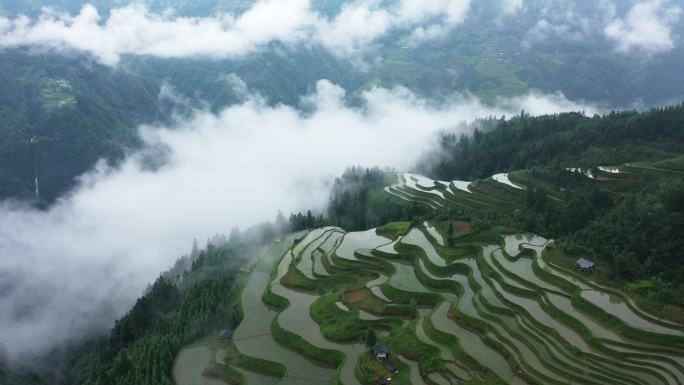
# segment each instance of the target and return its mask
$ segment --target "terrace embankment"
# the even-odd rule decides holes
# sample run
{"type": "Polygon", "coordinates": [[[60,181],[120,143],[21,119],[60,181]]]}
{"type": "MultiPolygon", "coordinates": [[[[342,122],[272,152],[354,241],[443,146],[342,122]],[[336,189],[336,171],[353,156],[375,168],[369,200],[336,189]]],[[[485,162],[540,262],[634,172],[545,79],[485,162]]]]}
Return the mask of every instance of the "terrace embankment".
{"type": "MultiPolygon", "coordinates": [[[[446,244],[443,223],[427,222],[392,233],[384,229],[350,233],[334,227],[312,230],[306,235],[292,236],[273,246],[253,267],[242,293],[243,321],[236,330],[223,364],[240,372],[239,381],[248,384],[264,383],[324,383],[351,385],[369,384],[390,373],[370,357],[364,339],[371,328],[379,341],[390,345],[390,356],[400,373],[391,375],[397,384],[571,384],[684,385],[684,333],[681,325],[657,318],[638,308],[625,294],[612,291],[544,260],[544,251],[553,242],[531,234],[509,234],[503,229],[460,236],[446,244]],[[272,369],[282,366],[282,372],[272,369]]],[[[203,356],[196,364],[211,359],[203,356]]]]}

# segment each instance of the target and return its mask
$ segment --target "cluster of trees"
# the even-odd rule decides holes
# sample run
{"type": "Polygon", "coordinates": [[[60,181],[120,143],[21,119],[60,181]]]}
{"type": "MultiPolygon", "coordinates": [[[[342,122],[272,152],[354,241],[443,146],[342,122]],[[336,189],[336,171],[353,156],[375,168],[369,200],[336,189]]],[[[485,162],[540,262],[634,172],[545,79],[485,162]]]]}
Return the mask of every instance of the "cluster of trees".
{"type": "Polygon", "coordinates": [[[288,220],[288,224],[291,231],[297,231],[325,226],[329,223],[328,219],[321,213],[314,215],[311,210],[306,210],[308,211],[304,214],[300,212],[291,214],[288,220]]]}
{"type": "Polygon", "coordinates": [[[571,167],[592,167],[599,165],[619,164],[648,159],[655,154],[651,147],[648,152],[639,147],[641,143],[655,144],[669,151],[681,151],[681,146],[684,141],[684,103],[640,113],[631,111],[623,112],[613,112],[604,116],[588,117],[581,113],[568,113],[532,117],[524,113],[507,120],[500,120],[495,128],[486,130],[476,129],[472,136],[449,133],[442,136],[440,142],[442,157],[434,162],[433,171],[436,177],[444,179],[452,178],[465,179],[485,178],[495,173],[507,170],[528,169],[537,166],[560,168],[571,167]]]}
{"type": "Polygon", "coordinates": [[[219,247],[209,244],[205,250],[201,250],[182,280],[175,282],[164,276],[160,277],[126,315],[117,321],[109,336],[96,342],[78,357],[70,371],[70,377],[65,383],[88,385],[172,385],[172,367],[175,356],[183,346],[222,328],[234,328],[239,320],[239,309],[235,302],[238,295],[235,279],[240,267],[244,262],[241,246],[229,243],[219,247]]]}
{"type": "Polygon", "coordinates": [[[346,170],[342,176],[336,179],[331,190],[327,213],[328,223],[344,228],[350,231],[357,231],[380,226],[390,221],[405,220],[409,221],[426,215],[430,211],[425,205],[398,200],[383,191],[384,187],[396,182],[396,174],[377,168],[369,168],[353,167],[346,170]]]}
{"type": "MultiPolygon", "coordinates": [[[[684,267],[681,262],[684,255],[684,179],[667,179],[646,182],[636,191],[625,194],[624,198],[610,210],[575,233],[570,240],[609,260],[616,276],[631,280],[658,278],[670,283],[681,284],[684,280],[684,267]]],[[[680,296],[675,291],[672,296],[680,296]]]]}
{"type": "Polygon", "coordinates": [[[556,186],[563,186],[562,200],[555,199],[549,196],[548,191],[539,187],[528,188],[523,210],[514,211],[514,217],[525,229],[554,238],[574,233],[605,213],[613,204],[614,196],[611,192],[601,189],[587,177],[566,170],[536,169],[530,173],[539,180],[552,183],[556,186]]]}
{"type": "Polygon", "coordinates": [[[325,213],[314,214],[309,210],[305,213],[291,214],[288,221],[290,230],[294,231],[325,226],[338,226],[348,231],[359,231],[383,225],[388,222],[401,220],[410,221],[429,215],[430,210],[427,206],[414,202],[407,202],[398,200],[383,191],[384,187],[397,181],[394,173],[376,167],[366,168],[357,166],[349,168],[338,178],[334,181],[325,213]]]}

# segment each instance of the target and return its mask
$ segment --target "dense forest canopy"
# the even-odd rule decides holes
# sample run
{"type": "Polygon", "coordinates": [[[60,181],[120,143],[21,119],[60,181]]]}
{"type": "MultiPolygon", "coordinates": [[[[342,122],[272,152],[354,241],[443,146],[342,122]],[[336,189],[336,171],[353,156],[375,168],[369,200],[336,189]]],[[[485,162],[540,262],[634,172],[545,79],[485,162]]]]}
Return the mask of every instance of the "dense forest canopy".
{"type": "Polygon", "coordinates": [[[446,134],[441,138],[440,145],[444,157],[437,156],[433,172],[437,178],[455,179],[482,178],[502,171],[531,168],[535,166],[591,168],[600,165],[620,164],[628,162],[646,161],[661,158],[663,153],[681,153],[684,148],[684,104],[649,110],[643,113],[633,111],[615,112],[602,116],[587,117],[580,113],[572,113],[534,117],[529,116],[522,112],[520,116],[501,121],[492,129],[484,131],[476,130],[472,136],[446,134]]]}

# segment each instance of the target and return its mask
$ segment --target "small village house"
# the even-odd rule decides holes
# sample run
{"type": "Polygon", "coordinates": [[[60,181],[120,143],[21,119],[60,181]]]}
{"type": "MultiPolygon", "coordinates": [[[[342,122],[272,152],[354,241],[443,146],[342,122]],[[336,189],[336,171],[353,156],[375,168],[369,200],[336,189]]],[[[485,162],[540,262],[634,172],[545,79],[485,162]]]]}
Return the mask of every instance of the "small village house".
{"type": "Polygon", "coordinates": [[[384,344],[378,344],[373,346],[372,350],[373,356],[374,356],[376,360],[381,361],[387,360],[389,356],[390,352],[388,345],[384,344]]]}
{"type": "Polygon", "coordinates": [[[232,330],[228,329],[224,329],[219,333],[218,340],[220,343],[224,343],[227,341],[231,338],[233,333],[232,330]]]}
{"type": "Polygon", "coordinates": [[[587,260],[583,258],[581,258],[577,260],[576,264],[579,271],[586,274],[589,274],[593,272],[595,268],[595,263],[592,261],[587,260]]]}

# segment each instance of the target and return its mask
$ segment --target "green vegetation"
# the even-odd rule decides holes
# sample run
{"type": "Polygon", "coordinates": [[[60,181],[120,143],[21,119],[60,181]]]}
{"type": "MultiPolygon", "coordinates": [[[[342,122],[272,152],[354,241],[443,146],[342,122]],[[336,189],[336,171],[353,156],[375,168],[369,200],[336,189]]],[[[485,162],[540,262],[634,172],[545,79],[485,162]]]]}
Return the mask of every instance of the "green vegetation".
{"type": "Polygon", "coordinates": [[[238,371],[227,365],[221,364],[215,362],[206,370],[208,371],[204,374],[208,377],[214,377],[218,378],[227,383],[231,385],[239,385],[247,383],[244,375],[238,371]]]}
{"type": "Polygon", "coordinates": [[[101,340],[78,358],[68,382],[74,384],[133,384],[137,385],[152,384],[173,384],[171,370],[175,356],[183,346],[209,334],[212,340],[221,328],[234,327],[238,320],[238,312],[234,302],[237,294],[235,282],[239,267],[244,263],[240,258],[240,249],[235,246],[214,247],[210,245],[192,264],[192,269],[184,274],[182,281],[175,283],[161,276],[150,289],[114,327],[108,338],[101,340]]]}
{"type": "Polygon", "coordinates": [[[80,57],[56,55],[44,56],[10,50],[0,52],[0,81],[3,85],[0,93],[0,198],[34,198],[34,167],[40,180],[40,205],[49,203],[74,186],[74,178],[89,169],[101,157],[113,162],[123,157],[125,150],[138,145],[137,124],[150,121],[158,115],[157,96],[159,88],[130,72],[97,65],[80,57]]]}
{"type": "Polygon", "coordinates": [[[414,320],[405,327],[402,328],[401,331],[392,336],[389,342],[394,350],[394,354],[399,354],[411,360],[418,362],[423,373],[430,373],[438,371],[442,369],[444,363],[439,356],[439,350],[433,346],[425,344],[416,337],[414,332],[416,323],[420,320],[414,320]]]}
{"type": "Polygon", "coordinates": [[[46,82],[44,87],[41,92],[41,95],[45,108],[60,108],[77,103],[76,102],[75,95],[72,93],[73,89],[67,80],[59,79],[60,80],[53,79],[48,79],[46,82]]]}
{"type": "Polygon", "coordinates": [[[405,235],[411,225],[411,222],[403,221],[397,222],[391,222],[384,225],[378,228],[377,231],[379,234],[386,235],[390,236],[390,238],[395,238],[399,236],[405,235]]]}
{"type": "MultiPolygon", "coordinates": [[[[283,259],[270,252],[256,262],[252,274],[261,274],[266,289],[261,298],[278,310],[264,343],[287,348],[287,363],[241,353],[234,342],[228,344],[226,361],[210,363],[200,369],[204,376],[244,385],[252,373],[290,380],[298,358],[336,369],[330,375],[334,384],[370,385],[378,378],[391,375],[397,382],[441,376],[469,384],[510,384],[522,381],[531,384],[563,384],[558,377],[589,385],[597,385],[610,378],[615,384],[648,385],[667,383],[668,373],[659,365],[684,356],[684,329],[634,306],[623,292],[616,294],[625,305],[619,312],[606,313],[595,299],[580,294],[587,290],[611,292],[552,264],[563,263],[562,247],[549,247],[543,258],[531,248],[545,249],[545,240],[534,235],[512,236],[509,228],[493,226],[487,230],[453,237],[452,246],[429,243],[418,246],[401,242],[413,232],[428,234],[425,225],[413,223],[390,224],[385,228],[394,230],[398,239],[393,251],[357,251],[358,259],[331,258],[336,270],[334,275],[309,278],[297,268],[300,259],[291,257],[285,246],[274,246],[283,259]],[[391,361],[401,372],[393,375],[367,352],[376,341],[390,344],[391,361]],[[390,303],[365,286],[377,284],[390,303]],[[620,350],[621,346],[640,353],[626,355],[620,350]],[[302,312],[302,301],[307,301],[308,316],[302,312]],[[416,332],[419,323],[424,331],[422,337],[416,332]],[[454,355],[445,360],[444,348],[454,355]],[[582,359],[590,354],[594,361],[582,359]]],[[[214,339],[219,328],[234,328],[240,318],[237,296],[246,279],[238,276],[240,244],[229,244],[220,248],[211,247],[200,253],[191,270],[174,281],[162,277],[125,317],[118,321],[110,337],[79,357],[71,384],[171,383],[170,373],[175,354],[184,346],[222,348],[214,339]]],[[[644,279],[629,286],[630,291],[650,295],[664,282],[644,279]]],[[[294,234],[287,239],[299,250],[307,250],[307,244],[293,244],[294,234]]],[[[299,236],[300,242],[317,242],[315,237],[299,236]]],[[[449,220],[431,226],[453,226],[449,220]]],[[[335,255],[335,249],[323,251],[335,255]]]]}
{"type": "Polygon", "coordinates": [[[313,361],[333,367],[339,366],[345,359],[344,355],[340,352],[332,350],[318,348],[314,346],[305,339],[298,335],[287,331],[280,326],[276,318],[272,325],[273,338],[280,344],[293,350],[313,361]]]}
{"type": "MultiPolygon", "coordinates": [[[[415,217],[425,215],[429,212],[425,206],[414,203],[409,203],[394,199],[381,189],[388,185],[395,182],[395,174],[383,171],[377,168],[367,169],[353,167],[346,170],[340,178],[336,179],[333,185],[328,206],[326,222],[350,230],[363,230],[383,225],[391,221],[409,221],[415,217]]],[[[392,233],[400,230],[401,222],[390,225],[392,233]]]]}
{"type": "MultiPolygon", "coordinates": [[[[369,322],[361,320],[354,312],[346,312],[340,309],[335,303],[341,300],[339,293],[328,293],[318,298],[311,306],[311,317],[320,325],[323,335],[334,341],[341,341],[358,340],[362,335],[362,331],[369,322]]],[[[357,308],[358,304],[351,309],[357,308]]]]}
{"type": "Polygon", "coordinates": [[[254,357],[251,357],[240,353],[234,346],[230,346],[229,349],[230,353],[227,363],[258,373],[268,375],[274,377],[281,378],[286,375],[287,369],[284,365],[254,357]]]}
{"type": "Polygon", "coordinates": [[[681,155],[681,145],[684,141],[684,105],[654,109],[643,113],[631,112],[614,112],[604,116],[587,117],[580,113],[568,113],[535,117],[524,114],[504,120],[494,118],[476,123],[482,128],[475,131],[472,137],[445,134],[440,143],[447,156],[439,161],[435,169],[436,176],[447,180],[484,178],[501,171],[532,168],[536,166],[559,168],[579,167],[589,169],[601,165],[612,165],[643,161],[656,161],[681,155]]]}
{"type": "MultiPolygon", "coordinates": [[[[311,319],[303,315],[272,324],[273,339],[302,356],[338,368],[334,380],[347,384],[371,384],[378,378],[392,376],[395,381],[443,376],[465,383],[492,383],[565,384],[565,380],[588,385],[597,385],[609,379],[615,383],[652,385],[666,382],[669,375],[653,363],[684,356],[684,329],[635,307],[626,296],[598,286],[563,269],[552,267],[541,256],[547,240],[533,235],[511,235],[511,229],[500,226],[454,238],[453,246],[405,244],[403,238],[420,239],[409,232],[423,232],[424,225],[402,226],[404,235],[400,235],[394,251],[357,252],[358,260],[335,258],[337,274],[309,279],[286,254],[280,267],[283,277],[272,275],[271,282],[280,282],[277,296],[286,306],[278,309],[281,317],[293,306],[301,313],[301,301],[306,301],[311,319]],[[365,350],[377,341],[390,344],[393,364],[400,369],[399,374],[391,374],[365,350]],[[608,315],[594,298],[584,298],[581,293],[588,290],[617,295],[624,307],[608,315]],[[380,311],[373,311],[370,318],[360,313],[371,299],[383,302],[376,292],[359,285],[364,282],[374,282],[391,302],[380,311]],[[454,357],[446,361],[440,344],[444,344],[454,357]],[[615,346],[624,346],[637,355],[626,355],[615,346]],[[434,247],[438,255],[429,257],[429,247],[434,247]],[[419,323],[425,331],[421,337],[416,333],[419,323]],[[387,280],[376,278],[378,274],[387,276],[387,280]],[[591,355],[593,362],[582,358],[591,355]],[[444,264],[434,258],[444,258],[444,264]]],[[[643,282],[631,288],[635,291],[650,290],[658,282],[643,282]]],[[[315,242],[316,236],[311,236],[306,242],[315,242]]],[[[297,245],[298,250],[305,250],[306,245],[297,245]]]]}
{"type": "Polygon", "coordinates": [[[678,262],[684,243],[679,235],[683,231],[684,193],[681,170],[684,139],[684,105],[655,109],[644,113],[626,112],[590,117],[575,113],[536,117],[523,114],[508,120],[488,119],[477,124],[484,129],[476,130],[472,137],[445,134],[440,143],[446,156],[438,162],[433,171],[443,180],[463,179],[476,181],[469,187],[472,193],[460,193],[445,200],[436,199],[434,195],[414,190],[400,190],[409,193],[403,198],[423,203],[436,202],[446,217],[468,220],[476,230],[485,230],[494,225],[504,225],[555,238],[564,252],[575,258],[587,255],[609,269],[604,270],[615,285],[644,281],[661,283],[634,291],[649,300],[651,307],[661,307],[668,303],[682,304],[684,272],[678,262]],[[497,172],[516,169],[508,178],[527,190],[514,190],[499,184],[479,180],[497,172]],[[616,173],[601,171],[597,166],[622,164],[616,173]],[[593,180],[577,172],[569,172],[568,168],[581,168],[593,174],[593,180]]]}

